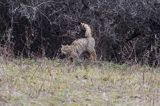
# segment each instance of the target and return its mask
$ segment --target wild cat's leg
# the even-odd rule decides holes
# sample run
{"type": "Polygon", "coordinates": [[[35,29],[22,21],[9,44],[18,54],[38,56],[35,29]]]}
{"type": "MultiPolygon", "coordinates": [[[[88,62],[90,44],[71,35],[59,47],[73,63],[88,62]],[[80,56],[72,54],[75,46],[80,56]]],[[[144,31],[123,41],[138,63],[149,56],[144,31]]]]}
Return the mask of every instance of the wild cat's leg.
{"type": "Polygon", "coordinates": [[[79,62],[79,55],[76,53],[72,53],[72,54],[69,59],[70,61],[68,67],[69,68],[68,71],[70,72],[75,70],[76,63],[79,62]]]}
{"type": "Polygon", "coordinates": [[[92,53],[93,59],[95,62],[97,59],[97,55],[95,49],[92,53]]]}
{"type": "Polygon", "coordinates": [[[93,61],[96,61],[97,59],[96,51],[94,50],[93,50],[89,52],[90,54],[90,58],[89,59],[93,61]]]}

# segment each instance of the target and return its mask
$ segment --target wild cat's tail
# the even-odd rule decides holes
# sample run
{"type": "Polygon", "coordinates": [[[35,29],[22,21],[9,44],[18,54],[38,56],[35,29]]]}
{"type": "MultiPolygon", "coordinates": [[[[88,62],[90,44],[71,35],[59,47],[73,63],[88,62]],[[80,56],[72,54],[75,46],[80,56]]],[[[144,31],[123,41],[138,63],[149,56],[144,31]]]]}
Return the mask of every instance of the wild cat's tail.
{"type": "Polygon", "coordinates": [[[92,37],[92,33],[91,28],[88,24],[82,23],[81,22],[82,27],[84,27],[86,31],[85,32],[85,37],[90,38],[88,37],[92,37]]]}

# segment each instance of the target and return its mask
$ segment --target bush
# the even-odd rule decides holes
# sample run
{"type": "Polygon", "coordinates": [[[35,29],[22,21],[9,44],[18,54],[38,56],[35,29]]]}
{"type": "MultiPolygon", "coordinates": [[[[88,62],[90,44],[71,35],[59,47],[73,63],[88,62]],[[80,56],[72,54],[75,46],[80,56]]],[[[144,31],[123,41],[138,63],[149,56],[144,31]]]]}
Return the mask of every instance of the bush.
{"type": "MultiPolygon", "coordinates": [[[[91,25],[93,30],[93,35],[96,40],[96,48],[99,59],[117,62],[122,63],[126,62],[147,64],[151,65],[156,66],[160,65],[160,19],[159,11],[160,3],[156,0],[93,0],[54,0],[27,0],[19,1],[4,0],[0,5],[0,10],[4,12],[0,12],[0,21],[1,25],[0,29],[1,33],[4,32],[10,28],[12,28],[12,36],[11,41],[13,41],[14,52],[16,56],[22,55],[26,57],[39,56],[56,57],[59,53],[59,49],[61,46],[61,44],[69,44],[75,39],[83,37],[83,31],[79,25],[79,22],[85,22],[91,25]]],[[[1,41],[7,41],[3,39],[1,37],[1,41]]]]}

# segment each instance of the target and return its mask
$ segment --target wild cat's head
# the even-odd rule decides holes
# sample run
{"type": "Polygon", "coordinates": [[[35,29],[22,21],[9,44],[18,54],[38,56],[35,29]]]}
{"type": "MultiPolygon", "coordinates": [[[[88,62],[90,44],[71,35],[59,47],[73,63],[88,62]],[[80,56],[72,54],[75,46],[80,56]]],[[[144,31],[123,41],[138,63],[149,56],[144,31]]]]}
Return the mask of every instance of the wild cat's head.
{"type": "Polygon", "coordinates": [[[69,45],[62,45],[61,49],[61,53],[66,54],[64,55],[68,54],[72,51],[72,47],[69,45]]]}

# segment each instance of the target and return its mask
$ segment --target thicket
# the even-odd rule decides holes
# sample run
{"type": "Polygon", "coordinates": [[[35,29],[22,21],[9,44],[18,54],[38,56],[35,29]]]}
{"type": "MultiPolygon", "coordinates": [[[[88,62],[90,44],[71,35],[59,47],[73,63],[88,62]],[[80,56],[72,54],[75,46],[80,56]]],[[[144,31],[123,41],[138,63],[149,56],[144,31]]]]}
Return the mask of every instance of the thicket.
{"type": "Polygon", "coordinates": [[[160,66],[160,4],[159,0],[0,0],[0,37],[1,43],[0,50],[0,54],[8,56],[40,57],[44,56],[49,57],[59,57],[61,44],[70,44],[74,40],[78,38],[84,37],[84,31],[80,28],[79,22],[83,22],[87,23],[91,26],[93,31],[93,35],[96,40],[96,48],[99,60],[103,60],[112,61],[120,63],[128,62],[132,64],[136,63],[147,64],[154,66],[160,66]]]}

